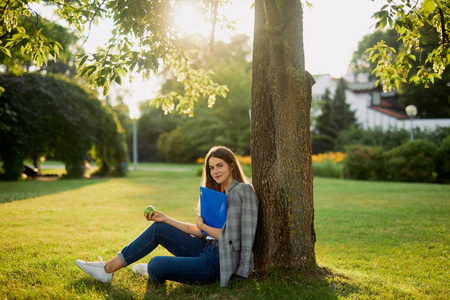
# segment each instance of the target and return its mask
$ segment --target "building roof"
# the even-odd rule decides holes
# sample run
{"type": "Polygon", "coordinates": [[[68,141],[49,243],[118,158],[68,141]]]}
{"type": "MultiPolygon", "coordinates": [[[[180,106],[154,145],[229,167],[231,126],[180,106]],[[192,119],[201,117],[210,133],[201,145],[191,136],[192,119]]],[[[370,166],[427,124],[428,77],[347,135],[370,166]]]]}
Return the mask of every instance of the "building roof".
{"type": "Polygon", "coordinates": [[[353,82],[347,83],[347,87],[351,90],[355,92],[359,92],[373,90],[375,89],[375,81],[371,81],[367,82],[353,82]]]}
{"type": "Polygon", "coordinates": [[[388,115],[394,117],[398,119],[407,119],[410,117],[408,117],[403,109],[396,108],[390,107],[373,106],[369,107],[374,110],[388,115]]]}

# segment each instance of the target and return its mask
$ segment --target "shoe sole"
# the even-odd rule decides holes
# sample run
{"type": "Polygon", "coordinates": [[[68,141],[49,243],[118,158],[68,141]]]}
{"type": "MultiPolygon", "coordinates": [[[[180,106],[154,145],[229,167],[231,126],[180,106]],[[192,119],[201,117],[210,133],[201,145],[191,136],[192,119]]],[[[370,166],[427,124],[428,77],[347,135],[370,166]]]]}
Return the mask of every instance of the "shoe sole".
{"type": "Polygon", "coordinates": [[[95,279],[103,283],[110,283],[112,281],[112,277],[106,281],[101,279],[97,278],[88,272],[87,269],[84,268],[84,264],[87,263],[81,260],[76,260],[75,263],[79,268],[87,274],[89,275],[95,279]]]}

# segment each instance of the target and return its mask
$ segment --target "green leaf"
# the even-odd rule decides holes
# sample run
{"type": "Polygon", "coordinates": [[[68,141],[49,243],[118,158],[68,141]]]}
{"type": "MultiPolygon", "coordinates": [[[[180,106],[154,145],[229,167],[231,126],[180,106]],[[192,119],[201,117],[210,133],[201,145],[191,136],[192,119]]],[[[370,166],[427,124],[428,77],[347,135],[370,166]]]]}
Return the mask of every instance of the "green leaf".
{"type": "Polygon", "coordinates": [[[11,55],[10,50],[4,47],[0,47],[0,50],[8,56],[11,57],[11,55]]]}
{"type": "Polygon", "coordinates": [[[39,68],[42,64],[42,59],[41,55],[37,55],[35,59],[36,64],[39,68]]]}
{"type": "Polygon", "coordinates": [[[380,18],[379,29],[381,31],[382,31],[386,25],[387,24],[387,20],[385,16],[383,16],[381,20],[380,18]]]}
{"type": "Polygon", "coordinates": [[[423,3],[422,7],[428,12],[430,13],[434,11],[436,8],[436,2],[435,4],[434,0],[425,0],[423,3]]]}
{"type": "Polygon", "coordinates": [[[84,55],[86,56],[83,56],[78,66],[78,69],[80,69],[86,61],[88,57],[88,55],[84,55]]]}
{"type": "Polygon", "coordinates": [[[56,42],[53,47],[54,53],[58,56],[60,55],[59,51],[59,47],[60,47],[59,43],[56,42]]]}

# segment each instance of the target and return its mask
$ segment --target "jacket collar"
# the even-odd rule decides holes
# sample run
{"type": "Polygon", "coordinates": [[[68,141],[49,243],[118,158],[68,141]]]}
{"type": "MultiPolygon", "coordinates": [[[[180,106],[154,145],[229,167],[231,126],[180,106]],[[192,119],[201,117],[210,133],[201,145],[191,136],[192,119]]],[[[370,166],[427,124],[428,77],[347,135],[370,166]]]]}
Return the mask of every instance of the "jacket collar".
{"type": "Polygon", "coordinates": [[[239,184],[239,181],[238,181],[234,179],[233,180],[230,184],[227,191],[226,192],[227,195],[233,188],[239,184]]]}

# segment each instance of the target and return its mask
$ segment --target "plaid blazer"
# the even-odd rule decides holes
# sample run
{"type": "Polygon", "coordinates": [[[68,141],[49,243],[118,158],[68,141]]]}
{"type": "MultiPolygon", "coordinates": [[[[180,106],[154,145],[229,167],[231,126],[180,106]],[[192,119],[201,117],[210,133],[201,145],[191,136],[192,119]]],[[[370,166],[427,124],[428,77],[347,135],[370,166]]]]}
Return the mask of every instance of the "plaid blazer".
{"type": "Polygon", "coordinates": [[[243,183],[233,180],[227,191],[227,218],[219,236],[220,277],[220,285],[223,287],[227,286],[233,274],[247,278],[252,270],[254,265],[254,258],[252,250],[257,226],[258,206],[258,199],[251,185],[243,183]]]}

